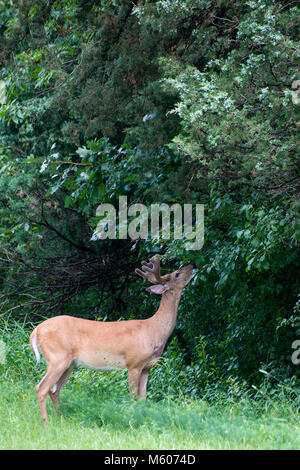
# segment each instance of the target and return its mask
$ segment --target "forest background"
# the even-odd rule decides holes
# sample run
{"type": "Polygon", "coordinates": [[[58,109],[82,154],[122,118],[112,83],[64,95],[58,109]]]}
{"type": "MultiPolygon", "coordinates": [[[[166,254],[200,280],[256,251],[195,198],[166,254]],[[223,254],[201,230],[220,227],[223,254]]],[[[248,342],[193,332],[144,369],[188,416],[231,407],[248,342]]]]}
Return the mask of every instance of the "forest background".
{"type": "MultiPolygon", "coordinates": [[[[172,393],[213,400],[221,394],[240,396],[258,393],[263,385],[274,395],[284,386],[298,400],[300,364],[292,346],[300,334],[299,263],[299,198],[300,184],[298,135],[300,122],[299,107],[299,9],[294,1],[261,0],[240,2],[235,0],[90,1],[74,0],[0,0],[0,326],[7,336],[17,323],[25,330],[45,318],[63,314],[108,321],[150,317],[155,311],[159,300],[145,291],[146,283],[133,272],[141,262],[157,253],[162,255],[163,273],[190,262],[197,263],[198,273],[186,288],[180,305],[177,324],[166,351],[164,362],[153,371],[149,396],[159,397],[164,386],[172,393]],[[118,207],[118,198],[126,194],[129,204],[142,203],[148,207],[154,203],[205,204],[205,241],[202,250],[186,250],[185,240],[129,240],[97,240],[94,234],[99,219],[95,211],[100,204],[109,202],[118,207]]],[[[27,345],[19,357],[31,357],[27,345]]],[[[7,340],[7,355],[15,358],[7,340]]]]}

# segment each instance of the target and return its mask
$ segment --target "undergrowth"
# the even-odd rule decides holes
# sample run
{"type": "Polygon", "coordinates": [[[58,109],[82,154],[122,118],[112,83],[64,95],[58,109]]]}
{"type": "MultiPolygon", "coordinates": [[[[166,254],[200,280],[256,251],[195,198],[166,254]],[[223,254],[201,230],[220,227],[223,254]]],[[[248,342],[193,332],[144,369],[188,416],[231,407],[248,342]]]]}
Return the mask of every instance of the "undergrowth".
{"type": "Polygon", "coordinates": [[[263,386],[258,389],[242,385],[237,381],[225,384],[212,384],[204,389],[202,397],[192,397],[187,393],[176,366],[183,365],[178,356],[174,363],[174,343],[169,346],[159,364],[152,372],[149,382],[147,402],[137,401],[131,404],[128,391],[126,371],[99,372],[83,369],[75,369],[61,393],[62,416],[57,416],[49,400],[48,407],[50,424],[47,429],[43,429],[34,387],[45,373],[46,365],[43,360],[38,366],[28,344],[30,329],[17,325],[2,328],[0,337],[5,347],[5,357],[1,356],[0,373],[0,421],[6,425],[1,428],[0,448],[29,449],[64,449],[209,449],[300,448],[299,402],[296,398],[297,388],[294,383],[278,382],[276,390],[266,374],[263,386]]]}

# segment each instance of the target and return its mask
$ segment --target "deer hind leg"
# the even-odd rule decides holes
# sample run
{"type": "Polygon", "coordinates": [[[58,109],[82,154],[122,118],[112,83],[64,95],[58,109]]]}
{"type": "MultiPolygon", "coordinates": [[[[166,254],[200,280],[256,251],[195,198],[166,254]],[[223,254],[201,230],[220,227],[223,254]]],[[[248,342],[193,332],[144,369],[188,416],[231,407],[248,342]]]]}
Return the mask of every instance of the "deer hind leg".
{"type": "Polygon", "coordinates": [[[59,379],[49,391],[49,395],[53,404],[54,407],[57,413],[60,414],[59,401],[59,395],[62,388],[68,379],[75,365],[71,364],[67,370],[63,373],[59,379]]]}
{"type": "Polygon", "coordinates": [[[71,363],[61,362],[57,364],[55,363],[49,363],[48,369],[46,374],[39,384],[37,385],[36,390],[38,400],[42,417],[43,423],[46,424],[48,423],[48,419],[46,403],[46,399],[47,395],[52,387],[58,382],[60,378],[69,367],[71,363]]]}

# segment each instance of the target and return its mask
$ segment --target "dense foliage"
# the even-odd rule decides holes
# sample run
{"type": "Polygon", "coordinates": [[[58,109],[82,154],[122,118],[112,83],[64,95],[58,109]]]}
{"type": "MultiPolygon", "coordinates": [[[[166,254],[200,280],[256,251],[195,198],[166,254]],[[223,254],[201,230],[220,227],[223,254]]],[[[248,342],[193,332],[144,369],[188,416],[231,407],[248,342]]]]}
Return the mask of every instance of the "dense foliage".
{"type": "Polygon", "coordinates": [[[300,335],[299,278],[299,196],[300,186],[298,133],[299,125],[298,9],[296,2],[268,0],[249,1],[197,0],[169,1],[93,0],[87,7],[83,0],[0,0],[0,217],[0,297],[2,317],[35,321],[41,317],[66,313],[88,318],[117,319],[150,316],[157,306],[157,299],[150,299],[134,272],[140,260],[161,252],[166,270],[194,260],[199,273],[185,290],[180,306],[178,321],[168,353],[187,393],[198,396],[206,389],[238,383],[245,388],[260,383],[266,371],[273,382],[299,376],[299,366],[291,362],[292,344],[300,335]],[[99,203],[112,202],[117,208],[120,195],[126,195],[129,203],[200,203],[205,205],[205,242],[201,251],[186,250],[184,240],[97,240],[95,229],[99,219],[95,213],[99,203]]]}

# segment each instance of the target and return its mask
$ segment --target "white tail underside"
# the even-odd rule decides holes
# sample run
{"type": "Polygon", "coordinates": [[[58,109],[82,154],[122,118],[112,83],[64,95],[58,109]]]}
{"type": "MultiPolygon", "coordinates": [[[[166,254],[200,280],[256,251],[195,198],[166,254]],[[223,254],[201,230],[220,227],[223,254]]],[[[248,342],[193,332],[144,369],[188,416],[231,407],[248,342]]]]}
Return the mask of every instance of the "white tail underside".
{"type": "Polygon", "coordinates": [[[37,335],[36,330],[35,330],[32,341],[32,347],[34,354],[36,358],[37,363],[41,362],[40,361],[40,355],[37,343],[37,335]]]}

